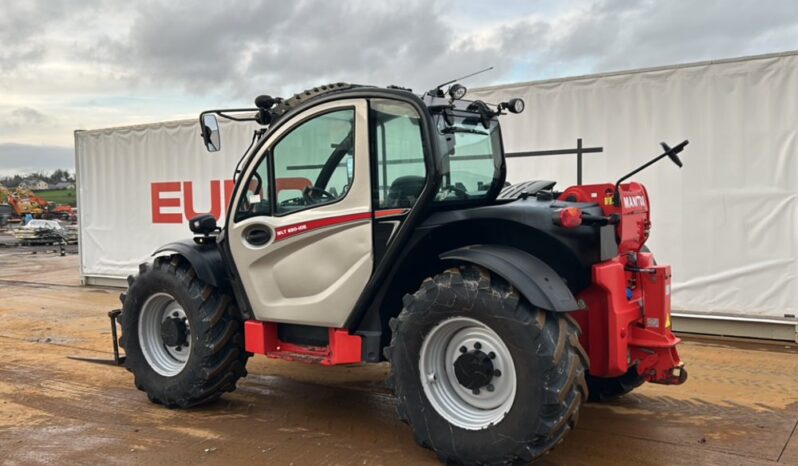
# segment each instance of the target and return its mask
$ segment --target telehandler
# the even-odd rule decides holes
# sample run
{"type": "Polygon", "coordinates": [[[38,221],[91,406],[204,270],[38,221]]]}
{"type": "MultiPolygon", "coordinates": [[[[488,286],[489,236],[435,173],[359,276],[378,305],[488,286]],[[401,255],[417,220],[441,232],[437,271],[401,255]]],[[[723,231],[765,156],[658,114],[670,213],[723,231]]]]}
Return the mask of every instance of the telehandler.
{"type": "MultiPolygon", "coordinates": [[[[475,465],[524,464],[548,453],[574,427],[582,402],[620,396],[643,383],[682,384],[687,375],[676,349],[679,340],[671,331],[671,268],[657,262],[644,246],[652,228],[646,187],[635,182],[577,185],[558,192],[553,181],[536,181],[505,187],[506,167],[499,118],[524,111],[524,101],[517,98],[496,104],[466,100],[466,87],[451,82],[420,95],[395,85],[385,88],[337,83],[306,90],[287,99],[259,95],[252,109],[211,110],[200,114],[201,137],[210,152],[221,149],[219,118],[256,123],[252,143],[236,168],[236,183],[222,228],[211,214],[195,217],[188,223],[195,238],[162,246],[129,282],[122,309],[111,313],[116,346],[116,317],[122,330],[118,343],[126,352],[125,364],[150,400],[174,409],[210,402],[235,389],[252,354],[327,366],[390,361],[389,387],[396,393],[399,417],[410,425],[419,444],[433,450],[442,462],[475,465]]],[[[631,175],[667,156],[679,165],[685,140],[636,170],[631,175]]]]}

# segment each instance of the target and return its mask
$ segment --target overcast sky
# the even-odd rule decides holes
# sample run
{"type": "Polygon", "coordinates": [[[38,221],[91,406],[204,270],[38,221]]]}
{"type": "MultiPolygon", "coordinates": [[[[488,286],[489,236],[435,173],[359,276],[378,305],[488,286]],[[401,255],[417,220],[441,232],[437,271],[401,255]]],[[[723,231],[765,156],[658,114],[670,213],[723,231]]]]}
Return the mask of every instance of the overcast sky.
{"type": "Polygon", "coordinates": [[[321,83],[339,81],[381,85],[394,84],[408,86],[419,92],[437,83],[492,65],[496,70],[467,82],[470,87],[774,52],[798,49],[798,3],[794,0],[688,0],[648,1],[538,0],[490,2],[485,0],[397,1],[239,1],[3,0],[0,10],[0,173],[72,167],[73,131],[189,117],[206,108],[248,105],[256,94],[286,95],[321,83]]]}

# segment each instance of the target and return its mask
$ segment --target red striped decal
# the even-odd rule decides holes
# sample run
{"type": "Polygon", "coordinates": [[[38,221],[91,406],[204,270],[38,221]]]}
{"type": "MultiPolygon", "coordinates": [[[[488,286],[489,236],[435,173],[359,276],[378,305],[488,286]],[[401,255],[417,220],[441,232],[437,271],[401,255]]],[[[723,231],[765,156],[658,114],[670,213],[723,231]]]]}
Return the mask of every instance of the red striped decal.
{"type": "Polygon", "coordinates": [[[312,231],[320,228],[371,219],[371,212],[364,212],[362,213],[352,214],[326,218],[299,223],[277,228],[275,230],[275,241],[280,241],[294,236],[312,231]]]}
{"type": "Polygon", "coordinates": [[[389,217],[398,216],[406,214],[411,209],[395,209],[379,210],[375,212],[375,218],[379,219],[389,217]]]}

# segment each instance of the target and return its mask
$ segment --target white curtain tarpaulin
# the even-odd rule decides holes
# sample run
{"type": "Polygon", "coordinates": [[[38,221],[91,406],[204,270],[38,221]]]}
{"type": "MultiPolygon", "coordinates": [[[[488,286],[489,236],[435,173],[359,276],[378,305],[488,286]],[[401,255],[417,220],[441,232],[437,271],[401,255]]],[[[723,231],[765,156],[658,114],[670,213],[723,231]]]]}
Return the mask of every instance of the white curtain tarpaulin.
{"type": "Polygon", "coordinates": [[[213,212],[223,223],[235,166],[251,140],[253,126],[220,121],[222,151],[208,153],[203,145],[197,120],[185,120],[119,128],[85,131],[77,131],[75,135],[80,234],[80,260],[82,277],[118,278],[137,273],[139,264],[148,260],[155,249],[169,242],[192,237],[186,222],[197,213],[213,212]]]}
{"type": "MultiPolygon", "coordinates": [[[[766,317],[797,313],[798,277],[796,195],[798,189],[798,54],[779,55],[470,90],[468,98],[494,103],[521,96],[526,102],[526,112],[501,118],[506,152],[571,149],[580,138],[584,147],[601,147],[601,152],[584,154],[584,183],[612,182],[660,152],[659,141],[675,144],[685,139],[691,140],[682,156],[685,166],[681,171],[665,160],[633,178],[647,186],[651,198],[653,230],[649,244],[660,262],[674,266],[673,308],[698,313],[728,313],[737,315],[766,317]]],[[[161,244],[190,237],[186,221],[196,212],[225,211],[234,167],[252,137],[252,127],[221,121],[222,152],[209,154],[202,145],[197,120],[75,132],[79,195],[81,276],[125,278],[161,244]]],[[[576,182],[576,156],[508,158],[508,180],[514,182],[535,179],[557,180],[560,190],[576,182]]]]}
{"type": "MultiPolygon", "coordinates": [[[[687,138],[690,142],[681,156],[685,167],[680,170],[666,159],[632,178],[646,185],[652,204],[652,235],[648,243],[660,262],[673,265],[673,308],[692,312],[777,317],[798,313],[798,215],[798,55],[789,53],[776,55],[597,76],[499,86],[470,91],[467,98],[496,103],[520,96],[526,103],[525,113],[502,117],[503,137],[507,153],[575,148],[580,137],[584,147],[601,147],[603,152],[583,154],[584,184],[611,182],[660,153],[659,141],[674,145],[687,138]]],[[[533,179],[557,180],[560,190],[576,182],[576,156],[508,158],[508,181],[515,182],[533,179]]]]}

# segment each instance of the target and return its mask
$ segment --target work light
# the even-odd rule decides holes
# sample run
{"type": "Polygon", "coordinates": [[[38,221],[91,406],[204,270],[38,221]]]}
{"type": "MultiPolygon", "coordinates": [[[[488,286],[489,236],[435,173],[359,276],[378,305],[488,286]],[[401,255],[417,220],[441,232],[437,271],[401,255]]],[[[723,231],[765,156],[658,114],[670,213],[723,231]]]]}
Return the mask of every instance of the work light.
{"type": "Polygon", "coordinates": [[[512,113],[518,114],[524,111],[525,107],[525,102],[520,98],[512,98],[508,103],[508,110],[512,113]]]}
{"type": "Polygon", "coordinates": [[[452,100],[459,100],[465,97],[467,90],[465,86],[458,84],[454,84],[449,88],[448,92],[452,100]]]}

